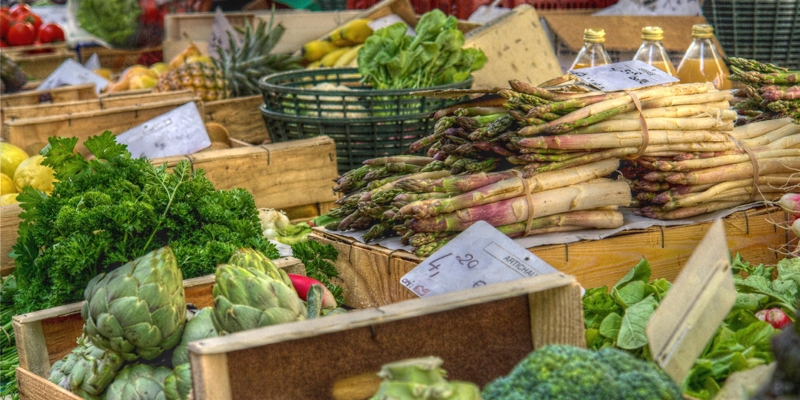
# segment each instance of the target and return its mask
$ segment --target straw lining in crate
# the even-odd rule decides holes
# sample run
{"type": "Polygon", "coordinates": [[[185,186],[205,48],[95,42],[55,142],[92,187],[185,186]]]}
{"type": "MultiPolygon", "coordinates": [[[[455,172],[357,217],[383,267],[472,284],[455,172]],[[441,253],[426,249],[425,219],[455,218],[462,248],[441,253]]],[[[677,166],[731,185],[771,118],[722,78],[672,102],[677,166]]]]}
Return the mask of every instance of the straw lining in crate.
{"type": "Polygon", "coordinates": [[[795,50],[800,37],[800,1],[794,0],[704,0],[703,5],[703,13],[709,24],[714,26],[716,36],[726,54],[730,56],[755,59],[762,62],[768,62],[792,69],[800,69],[800,53],[795,50]]]}
{"type": "MultiPolygon", "coordinates": [[[[273,142],[281,142],[322,135],[326,135],[335,140],[340,173],[358,167],[365,159],[406,153],[410,144],[431,132],[434,122],[428,117],[431,113],[462,100],[418,97],[410,94],[420,89],[388,90],[374,90],[361,83],[361,77],[355,68],[344,68],[283,72],[262,78],[260,85],[265,102],[261,109],[273,142]],[[333,89],[329,90],[321,89],[318,85],[333,89]]],[[[470,88],[472,83],[471,78],[463,82],[437,87],[435,89],[470,88]]]]}

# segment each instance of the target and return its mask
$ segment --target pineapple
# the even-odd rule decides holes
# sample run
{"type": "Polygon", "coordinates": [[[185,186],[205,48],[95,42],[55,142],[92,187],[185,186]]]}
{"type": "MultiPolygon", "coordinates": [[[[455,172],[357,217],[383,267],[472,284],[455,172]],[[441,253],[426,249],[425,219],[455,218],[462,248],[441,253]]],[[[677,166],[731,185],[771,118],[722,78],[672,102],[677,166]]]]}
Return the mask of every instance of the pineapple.
{"type": "Polygon", "coordinates": [[[262,77],[276,72],[301,68],[298,62],[303,58],[286,54],[269,54],[286,30],[282,25],[273,26],[273,17],[268,24],[261,20],[254,31],[248,22],[245,28],[243,42],[240,46],[229,34],[229,46],[227,50],[217,47],[219,59],[213,59],[212,63],[193,61],[187,62],[175,69],[164,74],[160,78],[155,91],[159,92],[192,89],[205,101],[215,100],[259,94],[258,80],[262,77]]]}

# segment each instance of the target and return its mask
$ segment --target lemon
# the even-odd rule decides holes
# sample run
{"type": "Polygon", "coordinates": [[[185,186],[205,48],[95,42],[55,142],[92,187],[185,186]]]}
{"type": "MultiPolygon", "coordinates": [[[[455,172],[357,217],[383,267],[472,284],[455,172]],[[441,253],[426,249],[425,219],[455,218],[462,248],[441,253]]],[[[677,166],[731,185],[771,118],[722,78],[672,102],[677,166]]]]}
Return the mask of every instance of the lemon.
{"type": "Polygon", "coordinates": [[[27,153],[21,148],[6,142],[0,142],[0,172],[10,177],[13,177],[15,170],[21,162],[29,157],[27,153]]]}
{"type": "Polygon", "coordinates": [[[45,157],[39,155],[35,155],[24,160],[17,168],[14,175],[14,183],[18,192],[21,192],[24,187],[29,186],[41,191],[49,193],[53,190],[53,184],[56,180],[54,176],[54,170],[47,166],[41,164],[45,157]]]}
{"type": "Polygon", "coordinates": [[[3,206],[13,204],[18,202],[17,199],[18,193],[8,193],[10,194],[5,194],[0,196],[0,206],[3,206]]]}
{"type": "Polygon", "coordinates": [[[17,192],[12,178],[7,175],[3,173],[0,173],[0,195],[8,194],[17,192]]]}

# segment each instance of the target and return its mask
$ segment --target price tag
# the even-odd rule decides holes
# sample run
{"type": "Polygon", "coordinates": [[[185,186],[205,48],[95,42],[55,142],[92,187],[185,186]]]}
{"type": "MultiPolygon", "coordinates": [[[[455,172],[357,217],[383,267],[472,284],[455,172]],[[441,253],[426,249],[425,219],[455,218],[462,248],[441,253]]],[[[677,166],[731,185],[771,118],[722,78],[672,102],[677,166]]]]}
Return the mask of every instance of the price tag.
{"type": "Polygon", "coordinates": [[[671,83],[677,82],[680,80],[672,76],[659,69],[641,61],[633,60],[594,67],[584,68],[568,71],[573,75],[577,77],[582,81],[601,90],[609,92],[671,83]]]}
{"type": "Polygon", "coordinates": [[[736,292],[729,257],[729,250],[722,220],[717,220],[712,225],[691,256],[647,324],[646,333],[653,358],[679,385],[733,306],[736,298],[736,292]]]}
{"type": "Polygon", "coordinates": [[[99,57],[97,53],[94,53],[84,64],[84,65],[87,69],[94,70],[101,68],[100,62],[99,61],[99,57]]]}
{"type": "Polygon", "coordinates": [[[194,102],[190,102],[137,126],[117,136],[117,142],[128,145],[128,149],[133,158],[144,156],[150,159],[171,156],[191,154],[210,146],[211,142],[204,125],[203,120],[194,102]]]}
{"type": "Polygon", "coordinates": [[[558,271],[519,245],[485,221],[478,221],[402,277],[401,283],[420,297],[424,297],[452,292],[480,286],[557,272],[558,271]]]}
{"type": "Polygon", "coordinates": [[[395,14],[391,14],[384,17],[378,18],[368,23],[368,26],[375,31],[382,28],[390,26],[398,22],[401,22],[407,25],[407,29],[406,36],[416,36],[416,32],[412,27],[408,25],[406,21],[402,19],[399,15],[395,14]]]}
{"type": "Polygon", "coordinates": [[[208,52],[211,57],[218,58],[219,56],[215,46],[219,46],[221,49],[228,50],[229,48],[229,33],[239,45],[243,45],[243,40],[239,34],[232,25],[222,11],[220,7],[217,7],[214,18],[208,43],[208,52]]]}
{"type": "Polygon", "coordinates": [[[72,59],[67,59],[37,87],[37,90],[42,90],[51,89],[62,86],[85,84],[86,83],[94,83],[96,92],[99,94],[109,83],[107,79],[99,75],[94,73],[91,69],[87,68],[76,61],[72,59]]]}

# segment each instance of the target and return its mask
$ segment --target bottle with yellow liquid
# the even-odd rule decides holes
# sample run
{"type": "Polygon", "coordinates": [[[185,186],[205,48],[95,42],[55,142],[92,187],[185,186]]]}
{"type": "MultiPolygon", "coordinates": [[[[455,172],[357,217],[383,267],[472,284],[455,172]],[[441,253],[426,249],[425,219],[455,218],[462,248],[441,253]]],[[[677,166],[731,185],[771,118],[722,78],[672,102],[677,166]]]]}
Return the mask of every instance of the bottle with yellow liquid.
{"type": "Polygon", "coordinates": [[[571,70],[608,64],[611,63],[610,57],[604,47],[605,37],[605,33],[604,29],[584,29],[584,45],[579,52],[569,69],[571,70]]]}
{"type": "Polygon", "coordinates": [[[676,76],[676,71],[662,43],[663,39],[663,31],[661,27],[649,26],[642,29],[642,42],[633,59],[645,62],[673,76],[676,76]]]}
{"type": "Polygon", "coordinates": [[[681,83],[702,82],[713,82],[716,88],[720,90],[730,89],[732,86],[731,82],[728,78],[730,74],[727,67],[722,60],[713,41],[713,27],[706,24],[698,24],[693,26],[692,31],[693,40],[680,63],[677,69],[676,77],[680,79],[681,83]]]}

